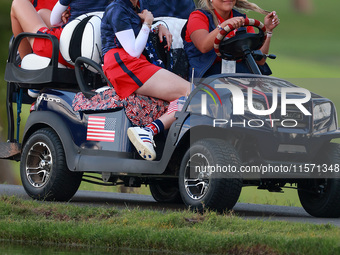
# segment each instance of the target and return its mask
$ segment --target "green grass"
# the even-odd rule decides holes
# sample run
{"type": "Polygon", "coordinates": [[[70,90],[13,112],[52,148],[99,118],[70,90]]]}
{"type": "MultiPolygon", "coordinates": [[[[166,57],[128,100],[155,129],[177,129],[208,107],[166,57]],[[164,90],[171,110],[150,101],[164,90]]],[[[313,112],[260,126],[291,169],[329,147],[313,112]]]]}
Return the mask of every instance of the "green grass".
{"type": "Polygon", "coordinates": [[[336,78],[340,78],[340,72],[339,70],[340,66],[330,65],[325,65],[324,63],[320,62],[309,61],[308,59],[304,59],[292,57],[288,57],[284,55],[278,55],[277,59],[273,60],[269,59],[267,61],[271,68],[273,73],[273,76],[286,79],[288,78],[311,79],[318,79],[325,78],[323,79],[336,78]]]}
{"type": "Polygon", "coordinates": [[[256,220],[244,220],[232,214],[219,215],[212,212],[207,212],[202,215],[188,211],[176,212],[172,211],[128,210],[119,210],[107,207],[86,207],[67,204],[47,203],[42,203],[34,201],[25,201],[15,197],[1,196],[0,201],[0,239],[21,241],[38,245],[62,245],[66,244],[103,247],[108,251],[118,247],[159,250],[197,254],[204,253],[231,254],[340,254],[340,229],[329,224],[323,225],[256,220]]]}
{"type": "Polygon", "coordinates": [[[292,206],[301,207],[301,205],[297,192],[298,191],[294,189],[284,188],[282,193],[270,192],[266,190],[259,190],[255,187],[243,187],[238,202],[245,203],[264,204],[273,205],[288,206],[292,206]]]}
{"type": "Polygon", "coordinates": [[[12,34],[11,31],[11,23],[9,13],[10,15],[10,6],[11,2],[10,0],[0,1],[0,35],[1,33],[0,40],[0,92],[1,100],[0,109],[2,109],[0,112],[0,135],[2,132],[2,126],[6,125],[5,124],[4,121],[6,118],[6,113],[4,110],[4,98],[6,90],[6,84],[4,80],[4,74],[6,62],[8,54],[8,50],[9,38],[10,40],[12,34]]]}
{"type": "MultiPolygon", "coordinates": [[[[289,65],[294,65],[295,60],[300,60],[321,63],[326,67],[327,65],[340,67],[340,50],[339,46],[340,35],[337,31],[338,19],[337,13],[340,8],[340,2],[336,0],[330,0],[326,2],[322,0],[313,0],[314,10],[313,14],[303,14],[294,12],[291,7],[291,1],[269,0],[256,0],[255,3],[267,10],[275,10],[280,18],[281,23],[274,31],[271,47],[271,52],[278,55],[278,61],[281,61],[281,57],[291,58],[289,65]]],[[[256,18],[263,22],[263,15],[252,12],[247,12],[248,17],[256,18]]],[[[307,69],[307,66],[301,65],[297,69],[307,69]]],[[[282,63],[283,66],[287,66],[287,63],[282,63]]],[[[313,71],[308,74],[313,75],[313,71]]]]}
{"type": "MultiPolygon", "coordinates": [[[[146,210],[118,210],[111,208],[78,207],[70,204],[48,203],[41,203],[34,201],[24,201],[17,198],[0,197],[0,239],[17,240],[39,246],[57,245],[102,247],[105,251],[110,252],[118,247],[127,247],[140,249],[165,250],[175,251],[194,254],[205,253],[228,254],[340,254],[340,229],[329,225],[315,225],[285,222],[270,222],[259,220],[244,220],[231,214],[223,215],[208,212],[202,216],[188,211],[176,212],[157,212],[146,210]]],[[[340,109],[340,92],[338,88],[340,79],[340,33],[337,32],[339,0],[314,0],[315,12],[311,15],[295,14],[290,7],[291,1],[273,0],[253,0],[258,4],[269,10],[276,10],[281,20],[280,26],[274,31],[270,52],[277,55],[277,60],[267,60],[275,76],[288,79],[296,84],[328,98],[340,109]]],[[[252,187],[245,187],[238,202],[295,206],[301,206],[295,190],[286,189],[284,194],[272,193],[252,187]]],[[[6,84],[3,78],[8,50],[8,42],[11,35],[9,12],[11,0],[0,1],[0,96],[4,99],[6,84]]],[[[82,182],[80,189],[117,192],[118,187],[104,187],[82,182]]],[[[5,126],[6,114],[4,110],[4,100],[1,100],[0,110],[0,129],[5,126]]],[[[142,194],[150,194],[147,186],[132,191],[142,194]]],[[[248,16],[263,20],[263,16],[249,12],[248,16]]],[[[14,163],[15,173],[19,176],[18,163],[14,163]]],[[[2,136],[6,136],[6,130],[2,130],[2,136]]],[[[28,115],[27,108],[23,117],[28,115]]]]}
{"type": "MultiPolygon", "coordinates": [[[[307,88],[313,92],[331,99],[339,110],[340,108],[340,91],[338,87],[340,83],[340,46],[339,48],[340,35],[337,31],[338,17],[338,11],[340,8],[340,1],[334,0],[330,0],[326,2],[321,0],[314,0],[314,13],[308,15],[295,13],[291,8],[291,1],[269,0],[254,0],[255,3],[268,10],[276,10],[282,23],[275,29],[271,44],[270,53],[277,54],[277,60],[267,60],[273,71],[273,75],[278,77],[287,79],[300,86],[307,88]]],[[[258,190],[253,187],[243,188],[239,202],[282,205],[293,205],[300,206],[295,190],[285,190],[285,194],[270,193],[267,191],[258,190]]],[[[3,78],[4,74],[6,59],[8,54],[8,42],[11,35],[10,19],[9,15],[10,11],[11,0],[5,0],[0,2],[0,31],[1,35],[0,40],[0,64],[0,92],[1,98],[4,98],[4,94],[6,90],[6,84],[3,78]]],[[[118,191],[118,187],[104,187],[86,183],[82,183],[80,189],[114,192],[118,191]]],[[[2,127],[7,127],[4,122],[7,113],[3,110],[0,113],[0,132],[2,127]]],[[[264,16],[251,12],[247,12],[248,17],[256,18],[262,21],[264,16]]],[[[139,189],[135,189],[132,191],[142,194],[150,194],[147,187],[139,189]]],[[[18,163],[14,163],[15,173],[19,180],[18,163]]],[[[27,117],[29,109],[25,108],[23,116],[23,120],[27,117]]],[[[1,100],[0,110],[5,109],[3,104],[4,100],[1,100]]],[[[7,136],[5,128],[2,133],[3,138],[7,136]]],[[[24,125],[20,126],[23,130],[24,125]]]]}

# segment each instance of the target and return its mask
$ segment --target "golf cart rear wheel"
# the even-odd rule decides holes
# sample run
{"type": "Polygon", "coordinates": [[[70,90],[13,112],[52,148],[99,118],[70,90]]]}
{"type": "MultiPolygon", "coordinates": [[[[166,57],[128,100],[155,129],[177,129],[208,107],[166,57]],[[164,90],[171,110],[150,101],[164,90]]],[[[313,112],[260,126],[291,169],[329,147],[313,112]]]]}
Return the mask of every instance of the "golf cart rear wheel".
{"type": "Polygon", "coordinates": [[[224,173],[220,174],[212,171],[212,167],[231,167],[238,170],[241,164],[238,154],[232,145],[224,140],[216,139],[203,139],[196,142],[188,149],[183,158],[181,163],[179,175],[179,189],[184,203],[193,210],[201,212],[206,208],[220,212],[224,212],[232,209],[238,200],[242,187],[242,180],[240,175],[236,173],[224,173]]]}
{"type": "MultiPolygon", "coordinates": [[[[340,216],[340,179],[335,177],[336,178],[320,179],[311,179],[303,181],[298,184],[298,194],[302,205],[305,210],[311,215],[315,217],[334,218],[340,216]]],[[[340,144],[330,143],[323,147],[320,151],[318,159],[316,163],[319,164],[324,164],[328,166],[333,166],[340,164],[340,144]]]]}
{"type": "Polygon", "coordinates": [[[22,183],[25,190],[30,197],[40,200],[45,200],[68,201],[77,191],[81,182],[82,177],[82,173],[72,172],[67,168],[65,154],[62,144],[57,134],[50,128],[45,128],[37,131],[32,134],[24,145],[21,158],[20,171],[22,183]]]}
{"type": "Polygon", "coordinates": [[[160,183],[153,183],[149,185],[151,194],[153,197],[157,202],[170,203],[183,203],[179,190],[178,185],[178,183],[169,182],[169,183],[162,182],[160,183]]]}

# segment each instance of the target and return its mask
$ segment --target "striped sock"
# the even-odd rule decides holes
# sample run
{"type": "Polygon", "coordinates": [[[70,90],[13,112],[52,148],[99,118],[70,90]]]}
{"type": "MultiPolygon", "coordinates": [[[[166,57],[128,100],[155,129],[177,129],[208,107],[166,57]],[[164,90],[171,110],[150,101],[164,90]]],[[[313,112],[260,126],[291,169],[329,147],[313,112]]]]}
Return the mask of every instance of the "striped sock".
{"type": "Polygon", "coordinates": [[[153,133],[153,135],[156,135],[164,130],[164,126],[162,122],[158,119],[154,121],[145,127],[143,128],[146,130],[153,133]]]}

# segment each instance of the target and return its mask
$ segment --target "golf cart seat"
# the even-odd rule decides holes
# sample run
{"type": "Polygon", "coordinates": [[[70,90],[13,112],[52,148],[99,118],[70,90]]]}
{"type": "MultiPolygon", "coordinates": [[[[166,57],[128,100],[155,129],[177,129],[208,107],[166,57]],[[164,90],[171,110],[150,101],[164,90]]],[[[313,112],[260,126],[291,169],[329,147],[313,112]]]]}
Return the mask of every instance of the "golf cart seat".
{"type": "MultiPolygon", "coordinates": [[[[97,63],[101,62],[100,50],[101,46],[100,29],[100,22],[104,12],[92,12],[80,16],[66,25],[62,31],[59,43],[59,49],[63,57],[69,64],[74,66],[74,63],[77,57],[82,56],[93,60],[97,63]]],[[[45,68],[48,66],[51,60],[50,58],[40,56],[33,53],[25,56],[21,63],[21,68],[28,70],[37,70],[45,68]]],[[[58,63],[58,68],[67,68],[64,64],[58,63]]]]}
{"type": "Polygon", "coordinates": [[[77,82],[73,68],[67,68],[58,62],[58,55],[59,47],[61,53],[64,58],[70,65],[74,65],[75,59],[81,56],[94,60],[97,63],[101,63],[100,51],[101,47],[100,30],[100,22],[104,12],[95,12],[86,14],[80,16],[66,25],[63,29],[59,43],[57,38],[51,35],[42,34],[22,33],[16,37],[11,48],[4,79],[8,82],[13,82],[18,84],[24,88],[31,88],[40,89],[45,87],[56,88],[63,88],[78,87],[77,82]],[[25,56],[22,60],[20,66],[16,60],[18,48],[21,40],[26,37],[45,38],[52,42],[53,51],[51,59],[46,57],[39,56],[33,53],[25,56]]]}
{"type": "Polygon", "coordinates": [[[183,40],[181,36],[181,32],[184,26],[187,21],[186,19],[177,18],[173,17],[159,17],[155,18],[155,25],[162,24],[166,26],[173,36],[173,39],[171,47],[173,49],[183,49],[183,40]]]}
{"type": "Polygon", "coordinates": [[[151,34],[149,38],[148,43],[153,45],[153,47],[146,47],[144,54],[148,57],[149,61],[166,69],[174,73],[187,80],[188,80],[189,69],[189,65],[187,57],[184,49],[183,40],[181,36],[181,31],[188,20],[172,17],[157,17],[153,25],[154,27],[160,24],[165,26],[169,30],[172,35],[171,49],[168,51],[166,46],[166,42],[164,39],[162,43],[159,42],[158,35],[151,34]]]}

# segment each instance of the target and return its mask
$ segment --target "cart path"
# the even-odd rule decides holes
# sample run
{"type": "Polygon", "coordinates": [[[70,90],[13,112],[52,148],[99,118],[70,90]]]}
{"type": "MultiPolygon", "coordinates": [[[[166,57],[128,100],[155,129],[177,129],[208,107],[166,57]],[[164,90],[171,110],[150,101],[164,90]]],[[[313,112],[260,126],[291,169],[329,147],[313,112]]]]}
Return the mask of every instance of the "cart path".
{"type": "MultiPolygon", "coordinates": [[[[70,204],[78,205],[97,206],[114,206],[118,208],[134,208],[158,210],[162,211],[167,210],[186,210],[186,206],[179,204],[165,204],[156,202],[152,197],[153,196],[125,193],[113,193],[109,192],[87,191],[79,190],[75,195],[70,202],[70,204]]],[[[331,224],[340,227],[340,219],[333,218],[329,219],[325,218],[316,218],[309,215],[303,208],[299,207],[278,206],[272,205],[264,205],[241,203],[237,203],[234,208],[235,214],[245,219],[271,220],[274,221],[284,221],[319,224],[331,224]]],[[[25,192],[23,187],[18,185],[12,185],[0,184],[0,195],[7,195],[11,196],[14,195],[24,199],[31,199],[25,192]]]]}

